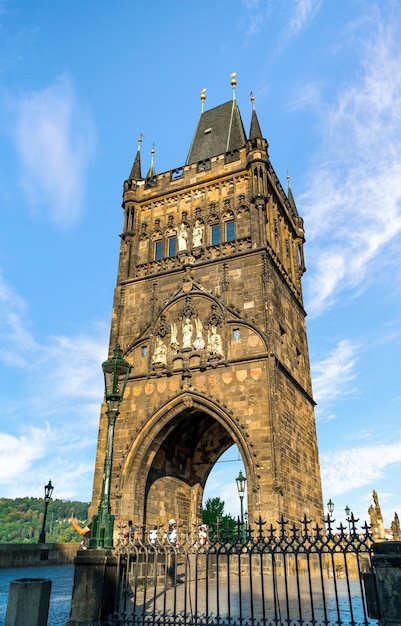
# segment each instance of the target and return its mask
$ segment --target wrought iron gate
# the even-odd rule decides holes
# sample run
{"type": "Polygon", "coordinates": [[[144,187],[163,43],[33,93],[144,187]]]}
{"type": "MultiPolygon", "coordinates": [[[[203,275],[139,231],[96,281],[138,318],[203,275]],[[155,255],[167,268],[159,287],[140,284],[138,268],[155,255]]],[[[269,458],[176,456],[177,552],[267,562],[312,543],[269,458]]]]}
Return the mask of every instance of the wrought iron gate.
{"type": "Polygon", "coordinates": [[[115,614],[109,623],[121,626],[164,625],[184,626],[201,625],[261,626],[280,625],[365,625],[377,623],[369,619],[361,574],[370,570],[371,536],[367,524],[361,530],[357,530],[353,519],[349,530],[342,526],[334,530],[330,521],[325,528],[311,525],[306,516],[299,526],[290,525],[282,519],[276,527],[266,525],[261,521],[245,529],[239,526],[235,532],[220,529],[205,541],[196,529],[191,533],[180,531],[172,542],[160,529],[149,537],[132,533],[127,537],[122,537],[116,549],[119,560],[119,583],[115,614]]]}

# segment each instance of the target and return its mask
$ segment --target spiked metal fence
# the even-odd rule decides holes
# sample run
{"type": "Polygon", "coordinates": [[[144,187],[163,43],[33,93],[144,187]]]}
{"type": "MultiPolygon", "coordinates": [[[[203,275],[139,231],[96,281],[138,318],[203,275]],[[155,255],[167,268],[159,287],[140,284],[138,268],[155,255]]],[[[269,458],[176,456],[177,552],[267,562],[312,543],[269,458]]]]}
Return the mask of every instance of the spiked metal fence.
{"type": "Polygon", "coordinates": [[[358,530],[353,516],[347,529],[341,524],[337,529],[329,518],[324,525],[312,525],[305,516],[298,526],[281,519],[275,527],[260,521],[245,528],[238,524],[236,531],[218,528],[206,539],[195,528],[191,533],[180,527],[173,541],[160,528],[151,534],[131,530],[128,537],[122,535],[115,551],[118,556],[118,585],[115,614],[108,623],[120,626],[194,626],[198,625],[263,626],[293,625],[314,626],[349,625],[356,626],[378,623],[369,619],[362,574],[369,572],[372,541],[370,530],[366,524],[358,530]]]}

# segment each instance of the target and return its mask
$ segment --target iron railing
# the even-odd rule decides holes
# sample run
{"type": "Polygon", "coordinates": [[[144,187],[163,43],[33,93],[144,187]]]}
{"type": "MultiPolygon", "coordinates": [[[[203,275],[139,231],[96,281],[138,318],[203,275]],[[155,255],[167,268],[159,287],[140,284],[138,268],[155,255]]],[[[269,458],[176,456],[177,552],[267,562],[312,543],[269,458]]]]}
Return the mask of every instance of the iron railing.
{"type": "Polygon", "coordinates": [[[131,529],[127,537],[122,534],[115,550],[118,557],[118,584],[115,613],[108,623],[120,626],[220,626],[293,626],[367,625],[377,623],[369,619],[364,591],[363,574],[370,571],[370,562],[372,539],[369,526],[357,529],[354,517],[347,529],[341,524],[337,529],[331,519],[325,520],[325,525],[313,525],[305,516],[298,526],[281,519],[276,526],[266,524],[260,520],[245,529],[238,524],[236,530],[217,528],[207,542],[201,541],[198,529],[189,532],[180,527],[173,542],[161,528],[151,534],[131,529]]]}

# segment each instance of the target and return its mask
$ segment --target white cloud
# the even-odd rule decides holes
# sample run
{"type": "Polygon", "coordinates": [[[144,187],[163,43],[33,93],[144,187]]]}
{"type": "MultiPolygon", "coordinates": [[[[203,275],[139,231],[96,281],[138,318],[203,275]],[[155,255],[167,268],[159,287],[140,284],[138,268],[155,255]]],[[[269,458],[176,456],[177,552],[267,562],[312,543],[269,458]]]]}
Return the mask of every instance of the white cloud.
{"type": "Polygon", "coordinates": [[[38,497],[43,496],[43,486],[50,478],[55,488],[54,497],[68,499],[81,498],[84,492],[88,500],[93,479],[96,434],[96,430],[89,431],[86,425],[78,425],[72,419],[69,424],[57,429],[48,424],[43,428],[27,426],[24,435],[15,436],[0,432],[0,488],[2,497],[23,497],[27,496],[38,497]],[[87,437],[80,435],[86,431],[91,436],[87,437]]]}
{"type": "Polygon", "coordinates": [[[28,473],[34,461],[43,457],[44,455],[49,436],[49,427],[44,429],[27,426],[25,434],[18,437],[10,435],[5,433],[1,433],[0,444],[0,484],[5,485],[10,485],[14,488],[14,481],[19,480],[23,483],[23,476],[28,473]]]}
{"type": "MultiPolygon", "coordinates": [[[[310,270],[305,281],[308,312],[313,315],[319,314],[333,304],[343,290],[361,286],[372,260],[384,252],[390,259],[392,245],[401,231],[401,189],[399,185],[401,174],[401,154],[399,150],[401,139],[401,55],[396,28],[379,24],[374,35],[370,32],[367,41],[358,41],[358,50],[362,52],[360,81],[342,87],[335,102],[321,107],[323,142],[307,184],[307,190],[300,200],[307,226],[308,242],[307,258],[310,270]]],[[[399,256],[392,255],[392,261],[399,264],[399,256]]]]}
{"type": "Polygon", "coordinates": [[[384,472],[387,467],[401,462],[401,440],[390,443],[384,443],[363,447],[357,447],[321,454],[321,472],[324,491],[335,496],[369,484],[375,484],[384,477],[384,472]]]}
{"type": "Polygon", "coordinates": [[[0,270],[0,336],[1,340],[0,345],[0,360],[9,365],[23,367],[27,365],[27,355],[38,347],[28,329],[25,319],[27,308],[26,303],[22,297],[17,294],[9,283],[5,279],[0,270]]]}
{"type": "Polygon", "coordinates": [[[14,104],[16,115],[16,125],[13,132],[15,144],[20,160],[20,183],[27,201],[35,212],[45,212],[56,227],[61,228],[77,223],[84,209],[84,200],[87,170],[94,151],[94,135],[92,122],[77,100],[72,83],[67,77],[61,77],[55,84],[43,90],[24,94],[14,104]]]}
{"type": "Polygon", "coordinates": [[[273,11],[279,14],[283,24],[281,40],[285,43],[298,36],[303,29],[306,28],[319,9],[321,4],[321,0],[287,0],[287,2],[280,2],[280,7],[275,6],[274,0],[265,0],[261,2],[258,0],[242,0],[242,4],[249,14],[247,17],[248,23],[245,29],[245,33],[248,38],[261,34],[264,24],[273,16],[273,11]]]}
{"type": "Polygon", "coordinates": [[[58,497],[82,497],[83,492],[89,498],[93,477],[93,461],[96,445],[100,406],[103,396],[103,379],[100,363],[107,357],[108,336],[109,328],[105,323],[94,324],[90,334],[78,333],[73,336],[52,336],[39,343],[28,329],[27,310],[25,302],[0,275],[0,359],[4,365],[2,376],[4,384],[2,412],[0,416],[0,495],[13,497],[31,495],[42,495],[42,481],[48,482],[50,476],[58,485],[58,497]]]}
{"type": "Polygon", "coordinates": [[[307,25],[313,18],[319,9],[321,4],[321,0],[294,0],[289,4],[293,5],[289,9],[291,17],[288,25],[286,28],[286,38],[291,39],[297,36],[307,25]]]}
{"type": "MultiPolygon", "coordinates": [[[[312,372],[314,395],[319,408],[317,413],[321,412],[325,413],[335,400],[342,396],[351,392],[351,388],[350,383],[355,379],[355,373],[354,369],[356,361],[355,355],[357,350],[357,345],[348,340],[341,340],[326,358],[318,362],[312,363],[312,372]]],[[[325,416],[325,419],[334,419],[333,415],[325,416]]]]}
{"type": "Polygon", "coordinates": [[[92,336],[80,335],[72,337],[63,337],[57,336],[50,338],[48,345],[35,364],[35,368],[47,372],[45,385],[50,393],[51,398],[55,395],[59,399],[73,397],[88,400],[101,400],[103,387],[101,364],[107,357],[107,337],[105,325],[96,325],[92,336]]]}
{"type": "Polygon", "coordinates": [[[47,345],[40,345],[35,355],[24,367],[20,387],[25,390],[17,399],[13,399],[3,410],[0,431],[6,428],[4,420],[9,419],[8,433],[0,432],[0,495],[13,497],[31,495],[42,495],[42,482],[51,478],[57,485],[57,497],[70,498],[90,498],[93,474],[100,406],[103,398],[103,387],[101,363],[107,356],[107,335],[99,326],[91,337],[80,335],[68,338],[51,337],[47,345]]]}

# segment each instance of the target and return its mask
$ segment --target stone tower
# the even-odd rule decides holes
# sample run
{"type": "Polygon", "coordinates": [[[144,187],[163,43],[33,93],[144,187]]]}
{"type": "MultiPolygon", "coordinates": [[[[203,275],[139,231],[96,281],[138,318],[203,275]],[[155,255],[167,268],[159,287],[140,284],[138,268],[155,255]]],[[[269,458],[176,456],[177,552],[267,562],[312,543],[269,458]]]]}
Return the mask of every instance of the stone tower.
{"type": "MultiPolygon", "coordinates": [[[[140,142],[129,178],[124,182],[123,199],[124,220],[111,326],[110,353],[118,342],[132,369],[115,428],[111,494],[111,506],[117,522],[131,520],[135,526],[165,523],[170,516],[189,526],[200,520],[204,485],[215,462],[234,443],[238,445],[246,470],[249,521],[260,516],[273,524],[282,514],[289,520],[299,520],[305,513],[314,521],[324,516],[301,280],[305,268],[303,255],[304,229],[290,189],[286,195],[270,163],[267,140],[263,138],[253,101],[249,136],[245,132],[235,95],[235,82],[232,78],[233,100],[204,111],[205,93],[201,93],[202,111],[184,166],[156,175],[153,158],[146,177],[141,174],[140,142]]],[[[95,513],[100,497],[105,449],[107,422],[103,406],[100,423],[91,514],[95,513]]]]}

